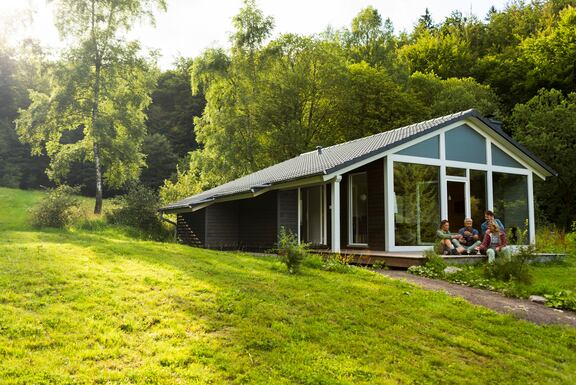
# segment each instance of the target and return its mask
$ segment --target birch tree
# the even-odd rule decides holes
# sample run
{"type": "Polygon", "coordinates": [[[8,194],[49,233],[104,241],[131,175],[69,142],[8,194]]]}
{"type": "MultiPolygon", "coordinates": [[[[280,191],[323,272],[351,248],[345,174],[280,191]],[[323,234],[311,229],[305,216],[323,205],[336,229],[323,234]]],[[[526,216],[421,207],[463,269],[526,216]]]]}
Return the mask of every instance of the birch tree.
{"type": "Polygon", "coordinates": [[[153,12],[156,8],[165,9],[165,0],[56,0],[56,24],[61,36],[71,48],[65,51],[50,73],[50,93],[32,91],[30,95],[32,103],[26,110],[22,110],[17,121],[17,129],[21,140],[31,145],[33,154],[47,153],[51,160],[48,175],[57,182],[69,173],[71,164],[75,162],[90,162],[94,166],[96,190],[95,214],[101,214],[102,207],[103,184],[117,188],[129,181],[137,178],[144,159],[140,149],[145,133],[145,111],[150,102],[150,92],[155,83],[156,73],[150,60],[141,57],[138,43],[124,41],[124,35],[136,21],[145,18],[154,21],[153,12]],[[79,140],[71,141],[70,137],[80,136],[79,140]]]}

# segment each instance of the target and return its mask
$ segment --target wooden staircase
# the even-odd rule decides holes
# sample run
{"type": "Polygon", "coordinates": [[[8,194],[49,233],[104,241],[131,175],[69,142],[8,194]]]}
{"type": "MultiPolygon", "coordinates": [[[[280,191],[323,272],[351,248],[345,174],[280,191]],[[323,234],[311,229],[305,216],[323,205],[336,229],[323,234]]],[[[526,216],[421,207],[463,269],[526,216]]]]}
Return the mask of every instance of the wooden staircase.
{"type": "Polygon", "coordinates": [[[186,244],[191,246],[198,247],[203,247],[203,242],[192,229],[186,221],[181,215],[177,215],[177,219],[176,234],[177,242],[186,244]]]}

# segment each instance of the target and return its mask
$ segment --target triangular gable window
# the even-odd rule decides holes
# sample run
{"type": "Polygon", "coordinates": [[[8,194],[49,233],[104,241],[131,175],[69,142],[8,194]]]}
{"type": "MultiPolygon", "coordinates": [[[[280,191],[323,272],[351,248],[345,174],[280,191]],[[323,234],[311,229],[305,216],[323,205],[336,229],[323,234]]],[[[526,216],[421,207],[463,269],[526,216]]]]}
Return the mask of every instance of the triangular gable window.
{"type": "Polygon", "coordinates": [[[507,167],[520,168],[525,168],[523,166],[502,150],[498,147],[492,144],[492,164],[494,165],[507,167]]]}
{"type": "Polygon", "coordinates": [[[403,155],[418,157],[423,157],[427,158],[440,159],[439,150],[439,136],[435,136],[422,142],[416,144],[398,152],[398,154],[403,155]]]}
{"type": "Polygon", "coordinates": [[[466,125],[463,125],[450,130],[445,133],[446,159],[449,160],[485,164],[486,162],[486,145],[485,138],[470,127],[466,125]]]}

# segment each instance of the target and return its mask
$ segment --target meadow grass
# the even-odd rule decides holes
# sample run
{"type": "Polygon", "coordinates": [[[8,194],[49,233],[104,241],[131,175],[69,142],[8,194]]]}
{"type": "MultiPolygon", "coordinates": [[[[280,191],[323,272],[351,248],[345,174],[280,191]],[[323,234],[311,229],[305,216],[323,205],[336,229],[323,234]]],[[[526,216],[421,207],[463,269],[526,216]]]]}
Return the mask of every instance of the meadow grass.
{"type": "Polygon", "coordinates": [[[429,383],[482,384],[576,384],[576,329],[562,326],[539,326],[495,313],[441,293],[431,292],[359,268],[343,274],[305,268],[300,275],[287,274],[283,265],[274,258],[197,249],[181,245],[133,239],[123,231],[113,228],[50,230],[33,229],[26,223],[25,210],[42,194],[0,188],[0,383],[7,384],[417,384],[429,383]]]}

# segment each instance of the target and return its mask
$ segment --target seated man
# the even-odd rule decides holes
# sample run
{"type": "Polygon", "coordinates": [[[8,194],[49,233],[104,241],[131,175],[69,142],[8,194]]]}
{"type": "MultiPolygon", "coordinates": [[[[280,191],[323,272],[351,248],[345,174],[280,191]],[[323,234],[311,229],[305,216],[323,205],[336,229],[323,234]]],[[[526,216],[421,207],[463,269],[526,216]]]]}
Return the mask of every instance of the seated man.
{"type": "Polygon", "coordinates": [[[464,248],[466,254],[477,254],[478,252],[475,248],[481,244],[480,238],[478,230],[473,228],[473,220],[470,218],[465,218],[464,222],[464,226],[459,231],[459,233],[462,237],[459,242],[464,248]]]}
{"type": "Polygon", "coordinates": [[[485,211],[485,220],[486,221],[481,224],[481,236],[484,237],[488,228],[489,223],[495,221],[498,225],[502,231],[505,231],[505,228],[501,221],[495,217],[494,213],[490,210],[486,210],[488,211],[485,211]]]}
{"type": "Polygon", "coordinates": [[[475,248],[480,252],[487,255],[489,263],[493,263],[496,256],[504,258],[506,260],[510,260],[511,250],[507,246],[507,241],[505,232],[501,229],[499,227],[495,222],[491,222],[481,245],[475,248]]]}
{"type": "Polygon", "coordinates": [[[460,245],[459,240],[462,236],[460,234],[456,234],[450,233],[449,228],[449,220],[442,220],[439,228],[436,233],[437,238],[440,239],[440,248],[439,253],[446,255],[450,254],[454,255],[458,255],[464,252],[464,248],[460,245]]]}

